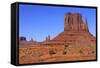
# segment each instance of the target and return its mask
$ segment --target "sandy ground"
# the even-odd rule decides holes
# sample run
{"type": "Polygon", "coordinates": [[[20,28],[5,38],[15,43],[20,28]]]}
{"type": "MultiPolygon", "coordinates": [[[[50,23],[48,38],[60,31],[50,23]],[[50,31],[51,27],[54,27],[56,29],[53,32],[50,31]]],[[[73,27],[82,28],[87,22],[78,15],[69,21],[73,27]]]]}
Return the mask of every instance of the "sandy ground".
{"type": "Polygon", "coordinates": [[[26,48],[28,47],[23,47],[19,48],[19,64],[25,64],[32,63],[36,63],[51,62],[55,62],[68,61],[72,61],[87,60],[95,60],[96,58],[96,52],[94,50],[96,49],[90,48],[84,48],[86,47],[80,48],[76,48],[70,47],[65,49],[64,46],[53,47],[45,46],[32,46],[34,47],[30,47],[26,48]]]}

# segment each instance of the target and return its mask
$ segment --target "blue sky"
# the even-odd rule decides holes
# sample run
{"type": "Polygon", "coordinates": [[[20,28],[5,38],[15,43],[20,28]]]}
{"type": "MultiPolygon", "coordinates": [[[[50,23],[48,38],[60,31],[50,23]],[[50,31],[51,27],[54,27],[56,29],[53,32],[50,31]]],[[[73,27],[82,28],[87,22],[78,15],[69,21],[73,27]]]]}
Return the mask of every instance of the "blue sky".
{"type": "Polygon", "coordinates": [[[64,14],[69,12],[76,13],[80,13],[82,16],[84,20],[86,16],[88,24],[88,27],[90,32],[95,36],[96,36],[96,9],[92,8],[86,8],[70,7],[60,7],[54,6],[56,7],[48,6],[33,5],[29,5],[21,4],[19,6],[19,36],[24,36],[28,39],[26,40],[30,40],[32,38],[37,41],[41,41],[45,40],[45,37],[49,35],[52,37],[54,37],[64,30],[64,14]]]}

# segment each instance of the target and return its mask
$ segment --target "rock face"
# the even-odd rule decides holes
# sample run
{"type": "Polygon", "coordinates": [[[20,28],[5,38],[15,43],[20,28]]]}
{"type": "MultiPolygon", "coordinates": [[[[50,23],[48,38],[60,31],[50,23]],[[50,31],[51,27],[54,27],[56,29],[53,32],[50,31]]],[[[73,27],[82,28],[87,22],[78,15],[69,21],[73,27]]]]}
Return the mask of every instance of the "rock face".
{"type": "Polygon", "coordinates": [[[96,58],[96,38],[89,32],[88,27],[87,20],[83,21],[82,18],[82,16],[78,13],[66,13],[64,17],[64,31],[60,33],[55,37],[52,39],[50,39],[50,36],[46,37],[46,41],[39,43],[37,41],[36,45],[34,42],[31,42],[31,44],[27,44],[25,43],[27,46],[20,47],[19,50],[19,63],[22,64],[32,63],[49,62],[56,62],[67,61],[71,61],[88,60],[95,60],[96,58]],[[32,46],[29,46],[30,45],[32,46]]]}
{"type": "Polygon", "coordinates": [[[64,27],[64,31],[88,31],[88,28],[87,21],[83,22],[82,17],[80,14],[76,13],[69,13],[65,14],[64,22],[65,20],[64,27]]]}

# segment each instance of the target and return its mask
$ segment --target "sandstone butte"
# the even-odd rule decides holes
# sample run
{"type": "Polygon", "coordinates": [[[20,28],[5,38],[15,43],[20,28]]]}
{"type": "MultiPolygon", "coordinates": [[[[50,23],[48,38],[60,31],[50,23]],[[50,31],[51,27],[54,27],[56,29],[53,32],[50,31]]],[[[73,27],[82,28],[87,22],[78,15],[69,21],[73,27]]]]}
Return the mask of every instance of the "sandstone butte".
{"type": "Polygon", "coordinates": [[[86,19],[84,20],[82,20],[82,18],[81,14],[77,13],[66,13],[64,16],[64,31],[60,32],[57,36],[52,39],[50,39],[50,36],[46,37],[46,40],[42,42],[37,42],[33,40],[29,41],[24,40],[23,42],[23,40],[19,40],[19,64],[37,63],[56,62],[73,61],[92,60],[95,60],[96,58],[96,37],[92,35],[89,31],[88,27],[88,23],[86,19]]]}

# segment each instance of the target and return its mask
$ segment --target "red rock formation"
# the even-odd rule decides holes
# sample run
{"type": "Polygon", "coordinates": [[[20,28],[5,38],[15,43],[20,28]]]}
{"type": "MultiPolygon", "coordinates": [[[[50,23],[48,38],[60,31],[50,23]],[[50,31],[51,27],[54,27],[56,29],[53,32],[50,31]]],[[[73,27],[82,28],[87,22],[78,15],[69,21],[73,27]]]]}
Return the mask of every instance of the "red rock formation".
{"type": "Polygon", "coordinates": [[[87,24],[87,22],[83,22],[82,17],[80,14],[76,13],[67,13],[66,15],[65,13],[64,22],[65,20],[64,25],[64,31],[88,31],[87,24]]]}
{"type": "Polygon", "coordinates": [[[87,43],[87,45],[94,44],[95,44],[95,37],[89,32],[88,28],[87,19],[85,22],[82,20],[82,16],[78,13],[67,13],[66,15],[65,13],[64,22],[64,31],[59,34],[54,38],[48,42],[49,44],[58,43],[62,44],[66,41],[68,43],[69,43],[76,44],[74,43],[80,44],[78,43],[82,44],[87,43]],[[79,42],[79,40],[82,41],[84,41],[84,43],[79,42]]]}

